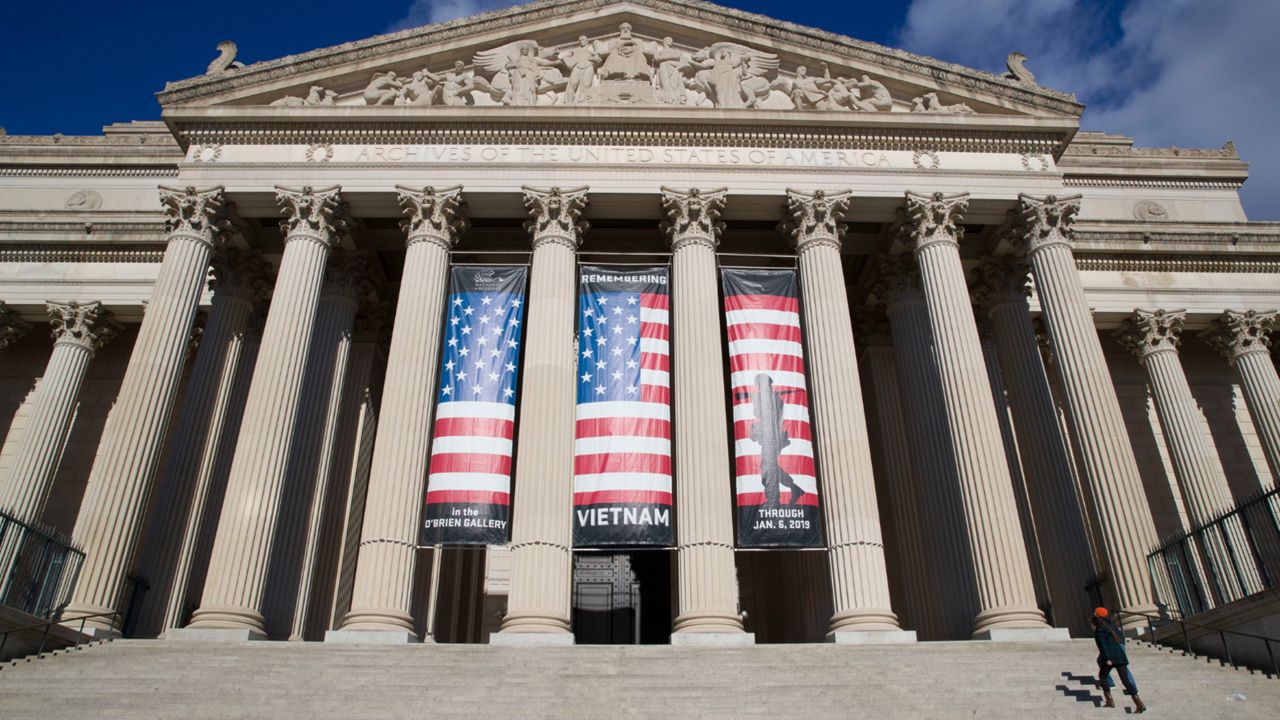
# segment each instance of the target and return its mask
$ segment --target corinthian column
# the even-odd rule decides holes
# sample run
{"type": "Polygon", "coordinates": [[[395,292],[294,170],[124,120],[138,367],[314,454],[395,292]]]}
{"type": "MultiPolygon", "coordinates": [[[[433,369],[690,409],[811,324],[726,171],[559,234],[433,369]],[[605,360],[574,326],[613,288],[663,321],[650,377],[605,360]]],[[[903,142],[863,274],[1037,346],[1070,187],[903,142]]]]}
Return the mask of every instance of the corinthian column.
{"type": "Polygon", "coordinates": [[[1027,305],[1029,268],[1023,260],[985,258],[975,271],[973,293],[976,306],[984,308],[991,321],[991,331],[1014,419],[1017,444],[1035,525],[1042,550],[1041,555],[1056,624],[1086,635],[1091,608],[1085,586],[1096,576],[1085,521],[1072,471],[1070,453],[1060,431],[1058,416],[1027,305]]]}
{"type": "Polygon", "coordinates": [[[671,637],[672,644],[713,643],[750,644],[754,636],[744,633],[739,613],[730,494],[732,483],[728,454],[718,448],[728,423],[724,402],[723,343],[720,325],[715,252],[724,225],[720,220],[727,189],[679,191],[662,187],[662,206],[668,218],[662,226],[672,245],[672,317],[673,374],[675,479],[676,483],[678,612],[671,637]]]}
{"type": "Polygon", "coordinates": [[[524,187],[524,202],[532,218],[525,224],[532,235],[533,250],[522,388],[512,529],[511,556],[512,570],[508,607],[500,632],[491,636],[491,643],[573,644],[570,623],[572,477],[575,412],[575,255],[587,223],[580,219],[587,205],[587,188],[542,190],[524,187]]]}
{"type": "MultiPolygon", "coordinates": [[[[1136,309],[1114,336],[1137,357],[1147,376],[1181,493],[1193,526],[1205,525],[1231,506],[1232,498],[1221,464],[1213,448],[1180,361],[1178,350],[1185,311],[1147,310],[1136,309]]],[[[1229,602],[1262,586],[1248,581],[1256,580],[1257,572],[1237,519],[1224,527],[1209,528],[1200,538],[1216,575],[1220,601],[1229,602]],[[1240,583],[1256,586],[1246,590],[1240,583]]]]}
{"type": "MultiPolygon", "coordinates": [[[[1037,607],[1031,573],[1019,525],[1017,506],[995,410],[991,401],[989,380],[959,253],[960,221],[968,203],[968,194],[945,195],[939,192],[929,196],[907,193],[907,221],[904,236],[915,254],[934,337],[934,352],[942,385],[949,431],[955,453],[962,505],[972,553],[979,605],[973,633],[976,638],[996,639],[1022,637],[1020,630],[1049,630],[1042,613],[1037,607]]],[[[1057,637],[1058,633],[1044,632],[1044,638],[1057,637]]]]}
{"type": "Polygon", "coordinates": [[[901,631],[891,603],[860,377],[840,254],[841,238],[846,228],[842,222],[849,203],[849,192],[827,195],[822,190],[809,194],[788,190],[785,209],[791,220],[784,226],[798,254],[812,390],[818,458],[823,477],[824,509],[834,613],[830,621],[828,637],[834,641],[862,642],[870,638],[895,641],[911,641],[915,634],[901,631]]]}
{"type": "Polygon", "coordinates": [[[193,365],[182,406],[169,443],[169,454],[160,472],[147,528],[144,532],[139,564],[152,587],[143,597],[142,626],[145,632],[159,632],[176,627],[181,619],[182,597],[189,579],[191,554],[209,493],[213,465],[221,445],[222,426],[227,410],[225,403],[236,369],[238,336],[245,331],[255,306],[269,297],[272,267],[258,254],[228,250],[213,256],[212,300],[210,312],[193,365]]]}
{"type": "MultiPolygon", "coordinates": [[[[106,612],[122,607],[124,582],[133,562],[144,513],[182,373],[192,326],[207,278],[209,259],[229,224],[221,186],[204,190],[160,187],[160,199],[166,212],[167,248],[116,401],[108,417],[74,531],[75,542],[87,552],[67,617],[106,612]]],[[[90,625],[104,631],[115,632],[108,619],[89,620],[90,625]]]]}
{"type": "Polygon", "coordinates": [[[967,537],[959,511],[961,504],[951,439],[946,422],[946,411],[935,358],[927,307],[919,286],[919,275],[909,256],[883,256],[878,259],[872,294],[884,304],[889,323],[900,394],[904,401],[904,421],[910,444],[909,460],[916,483],[915,497],[926,544],[926,595],[920,599],[916,628],[929,639],[961,639],[970,635],[977,610],[972,564],[967,537]]]}
{"type": "MultiPolygon", "coordinates": [[[[1044,319],[1055,354],[1069,425],[1080,461],[1079,467],[1099,531],[1110,587],[1121,609],[1136,612],[1155,612],[1145,555],[1157,543],[1154,525],[1120,407],[1072,254],[1071,223],[1079,208],[1079,196],[1063,198],[1020,195],[1019,234],[1031,266],[1044,319]]],[[[1127,629],[1145,624],[1141,617],[1128,616],[1121,619],[1127,629]]]]}
{"type": "Polygon", "coordinates": [[[405,217],[407,255],[398,298],[385,383],[389,391],[384,396],[373,453],[350,611],[346,614],[341,630],[326,633],[326,641],[358,641],[409,642],[417,640],[412,615],[415,561],[430,445],[430,424],[435,397],[443,308],[447,294],[448,254],[466,227],[460,187],[411,189],[397,186],[399,202],[405,217]]]}
{"type": "Polygon", "coordinates": [[[120,326],[99,302],[81,303],[51,303],[47,305],[55,343],[44,373],[40,380],[29,419],[15,453],[0,506],[23,522],[39,522],[60,461],[70,428],[78,395],[89,363],[98,349],[117,334],[120,326]]]}
{"type": "Polygon", "coordinates": [[[1226,310],[1201,336],[1222,353],[1235,370],[1242,391],[1271,472],[1272,484],[1260,490],[1270,490],[1280,479],[1280,378],[1270,356],[1271,340],[1269,336],[1277,317],[1277,312],[1239,311],[1226,310]]]}
{"type": "Polygon", "coordinates": [[[31,330],[31,326],[22,319],[2,301],[0,301],[0,353],[14,344],[31,330]]]}
{"type": "Polygon", "coordinates": [[[288,461],[301,400],[303,379],[328,255],[349,227],[337,187],[318,190],[276,187],[284,216],[285,248],[249,392],[212,552],[201,604],[183,636],[252,639],[264,637],[263,601],[272,543],[276,533],[288,461]],[[227,634],[189,631],[230,630],[227,634]]]}

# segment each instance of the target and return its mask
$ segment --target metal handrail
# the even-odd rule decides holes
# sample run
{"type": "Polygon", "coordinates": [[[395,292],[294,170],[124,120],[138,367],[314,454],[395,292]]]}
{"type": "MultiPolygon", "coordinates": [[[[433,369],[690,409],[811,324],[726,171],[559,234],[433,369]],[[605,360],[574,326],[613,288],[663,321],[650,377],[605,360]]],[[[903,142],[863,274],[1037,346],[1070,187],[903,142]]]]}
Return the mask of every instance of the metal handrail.
{"type": "Polygon", "coordinates": [[[108,611],[59,620],[56,613],[52,619],[43,622],[11,629],[0,632],[0,655],[2,655],[4,647],[9,638],[13,634],[35,629],[43,629],[40,645],[36,654],[37,658],[43,658],[43,650],[52,626],[62,624],[73,623],[79,619],[80,623],[77,633],[74,648],[79,649],[84,635],[85,620],[102,617],[111,617],[110,627],[116,627],[119,611],[108,611]]]}
{"type": "MultiPolygon", "coordinates": [[[[1146,620],[1149,642],[1154,645],[1160,644],[1156,637],[1156,620],[1163,626],[1176,622],[1179,626],[1185,647],[1184,655],[1197,655],[1192,647],[1187,627],[1218,633],[1227,662],[1233,667],[1239,667],[1232,657],[1227,639],[1228,634],[1263,641],[1271,664],[1271,674],[1280,680],[1280,667],[1277,663],[1277,656],[1272,647],[1272,643],[1280,644],[1280,639],[1192,622],[1181,619],[1127,610],[1117,610],[1117,615],[1121,617],[1126,616],[1140,617],[1146,620]]],[[[1172,643],[1167,646],[1173,647],[1172,643]]]]}

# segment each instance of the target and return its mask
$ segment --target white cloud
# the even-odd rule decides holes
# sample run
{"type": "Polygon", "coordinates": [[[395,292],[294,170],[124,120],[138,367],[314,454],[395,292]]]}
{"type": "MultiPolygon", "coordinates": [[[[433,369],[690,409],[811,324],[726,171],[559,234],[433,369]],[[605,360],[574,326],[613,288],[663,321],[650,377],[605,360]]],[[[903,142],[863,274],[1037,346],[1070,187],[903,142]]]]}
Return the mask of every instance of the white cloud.
{"type": "Polygon", "coordinates": [[[1002,70],[1005,53],[1018,48],[1031,58],[1028,63],[1041,84],[1076,93],[1088,106],[1081,127],[1131,135],[1142,146],[1218,147],[1231,139],[1250,166],[1251,176],[1241,193],[1247,211],[1252,219],[1280,219],[1280,141],[1272,130],[1280,113],[1280,87],[1275,80],[1275,68],[1280,67],[1280,44],[1274,37],[1280,25],[1280,2],[1266,0],[1131,0],[1121,14],[1119,35],[1108,33],[1099,3],[1086,0],[975,0],[964,4],[943,0],[913,0],[897,42],[906,49],[991,71],[1002,70]]]}
{"type": "Polygon", "coordinates": [[[405,16],[391,26],[389,30],[394,31],[434,23],[442,22],[458,18],[482,13],[523,3],[518,1],[506,0],[412,0],[405,16]]]}

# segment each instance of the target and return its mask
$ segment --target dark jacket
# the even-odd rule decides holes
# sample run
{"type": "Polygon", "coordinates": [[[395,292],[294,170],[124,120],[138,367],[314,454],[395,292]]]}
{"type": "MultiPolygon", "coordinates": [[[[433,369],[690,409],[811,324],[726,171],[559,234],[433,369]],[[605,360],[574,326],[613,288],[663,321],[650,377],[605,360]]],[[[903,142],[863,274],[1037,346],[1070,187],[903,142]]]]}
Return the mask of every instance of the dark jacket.
{"type": "Polygon", "coordinates": [[[1124,645],[1124,636],[1112,623],[1104,619],[1099,619],[1098,625],[1094,629],[1094,639],[1100,653],[1099,661],[1105,660],[1110,661],[1112,665],[1125,665],[1129,663],[1124,645]]]}

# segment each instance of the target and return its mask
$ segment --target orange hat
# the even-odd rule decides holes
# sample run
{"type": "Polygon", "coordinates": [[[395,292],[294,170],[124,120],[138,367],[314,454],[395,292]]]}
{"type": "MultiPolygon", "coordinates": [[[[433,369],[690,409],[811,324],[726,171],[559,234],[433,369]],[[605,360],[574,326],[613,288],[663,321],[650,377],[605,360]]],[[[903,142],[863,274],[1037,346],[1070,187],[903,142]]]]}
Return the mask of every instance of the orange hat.
{"type": "Polygon", "coordinates": [[[1109,611],[1104,607],[1097,607],[1094,612],[1095,616],[1105,618],[1109,616],[1109,611]]]}

